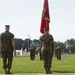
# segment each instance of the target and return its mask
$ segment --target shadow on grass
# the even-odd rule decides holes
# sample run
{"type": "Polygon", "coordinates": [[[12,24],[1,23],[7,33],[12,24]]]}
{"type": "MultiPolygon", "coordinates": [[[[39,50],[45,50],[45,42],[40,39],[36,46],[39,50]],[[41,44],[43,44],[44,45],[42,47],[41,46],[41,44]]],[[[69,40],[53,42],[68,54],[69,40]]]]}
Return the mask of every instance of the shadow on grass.
{"type": "Polygon", "coordinates": [[[58,73],[75,73],[75,71],[71,72],[73,71],[55,71],[57,70],[53,71],[53,72],[58,73]]]}

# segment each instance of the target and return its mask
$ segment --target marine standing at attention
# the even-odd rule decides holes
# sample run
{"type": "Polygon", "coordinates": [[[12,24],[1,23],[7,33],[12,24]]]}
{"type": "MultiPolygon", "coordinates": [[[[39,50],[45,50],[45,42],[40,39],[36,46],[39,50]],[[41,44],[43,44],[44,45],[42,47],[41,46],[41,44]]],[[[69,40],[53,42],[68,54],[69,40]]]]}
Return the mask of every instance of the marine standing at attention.
{"type": "Polygon", "coordinates": [[[40,38],[40,43],[42,55],[43,63],[44,63],[44,67],[46,74],[48,74],[52,73],[51,70],[52,59],[53,55],[54,47],[54,42],[53,37],[50,33],[49,35],[49,28],[47,27],[44,28],[44,33],[40,38]]]}
{"type": "Polygon", "coordinates": [[[5,25],[5,32],[1,33],[0,40],[0,46],[2,53],[3,63],[3,67],[6,75],[7,74],[12,74],[10,70],[12,66],[13,56],[13,52],[15,44],[14,37],[14,33],[13,35],[10,31],[9,33],[10,27],[10,25],[5,25]]]}

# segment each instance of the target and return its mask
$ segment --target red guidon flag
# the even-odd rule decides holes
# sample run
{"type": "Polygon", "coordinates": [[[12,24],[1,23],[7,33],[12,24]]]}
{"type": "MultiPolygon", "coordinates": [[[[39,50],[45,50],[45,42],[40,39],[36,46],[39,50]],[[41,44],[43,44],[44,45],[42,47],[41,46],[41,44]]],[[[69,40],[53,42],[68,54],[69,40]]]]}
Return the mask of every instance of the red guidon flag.
{"type": "Polygon", "coordinates": [[[49,27],[50,19],[49,11],[48,0],[44,0],[44,3],[43,8],[41,21],[40,31],[43,35],[44,33],[44,29],[45,27],[49,27]]]}

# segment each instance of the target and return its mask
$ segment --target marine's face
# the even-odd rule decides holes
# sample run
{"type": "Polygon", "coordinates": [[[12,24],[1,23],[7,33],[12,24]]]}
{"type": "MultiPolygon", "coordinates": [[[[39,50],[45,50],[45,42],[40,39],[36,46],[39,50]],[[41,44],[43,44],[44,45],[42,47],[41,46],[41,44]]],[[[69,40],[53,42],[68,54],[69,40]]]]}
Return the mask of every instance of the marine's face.
{"type": "Polygon", "coordinates": [[[43,32],[45,33],[49,33],[49,30],[45,31],[43,32]]]}
{"type": "Polygon", "coordinates": [[[10,28],[8,27],[4,28],[7,30],[5,31],[9,31],[10,28]]]}

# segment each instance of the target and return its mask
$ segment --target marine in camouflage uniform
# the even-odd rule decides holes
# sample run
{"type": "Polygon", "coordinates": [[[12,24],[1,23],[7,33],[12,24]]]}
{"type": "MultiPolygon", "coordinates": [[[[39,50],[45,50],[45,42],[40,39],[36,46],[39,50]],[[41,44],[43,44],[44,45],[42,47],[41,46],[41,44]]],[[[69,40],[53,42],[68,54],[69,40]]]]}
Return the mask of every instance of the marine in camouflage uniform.
{"type": "Polygon", "coordinates": [[[32,43],[30,49],[30,58],[31,60],[35,60],[35,47],[32,43]]]}
{"type": "Polygon", "coordinates": [[[50,67],[51,69],[52,60],[54,48],[54,45],[53,36],[49,34],[49,29],[47,27],[43,30],[45,30],[45,32],[40,38],[40,42],[42,54],[42,58],[44,63],[44,67],[46,74],[50,74],[51,72],[50,67]]]}
{"type": "Polygon", "coordinates": [[[40,60],[42,60],[42,54],[40,46],[38,49],[39,51],[40,60]]]}
{"type": "Polygon", "coordinates": [[[61,50],[60,46],[59,46],[55,48],[56,56],[58,60],[61,60],[61,50]]]}
{"type": "Polygon", "coordinates": [[[9,25],[7,25],[5,26],[6,30],[6,31],[1,34],[0,41],[2,54],[3,62],[3,67],[5,71],[5,74],[11,74],[10,70],[12,65],[13,56],[14,44],[14,35],[11,33],[9,31],[10,27],[9,29],[9,25]]]}

